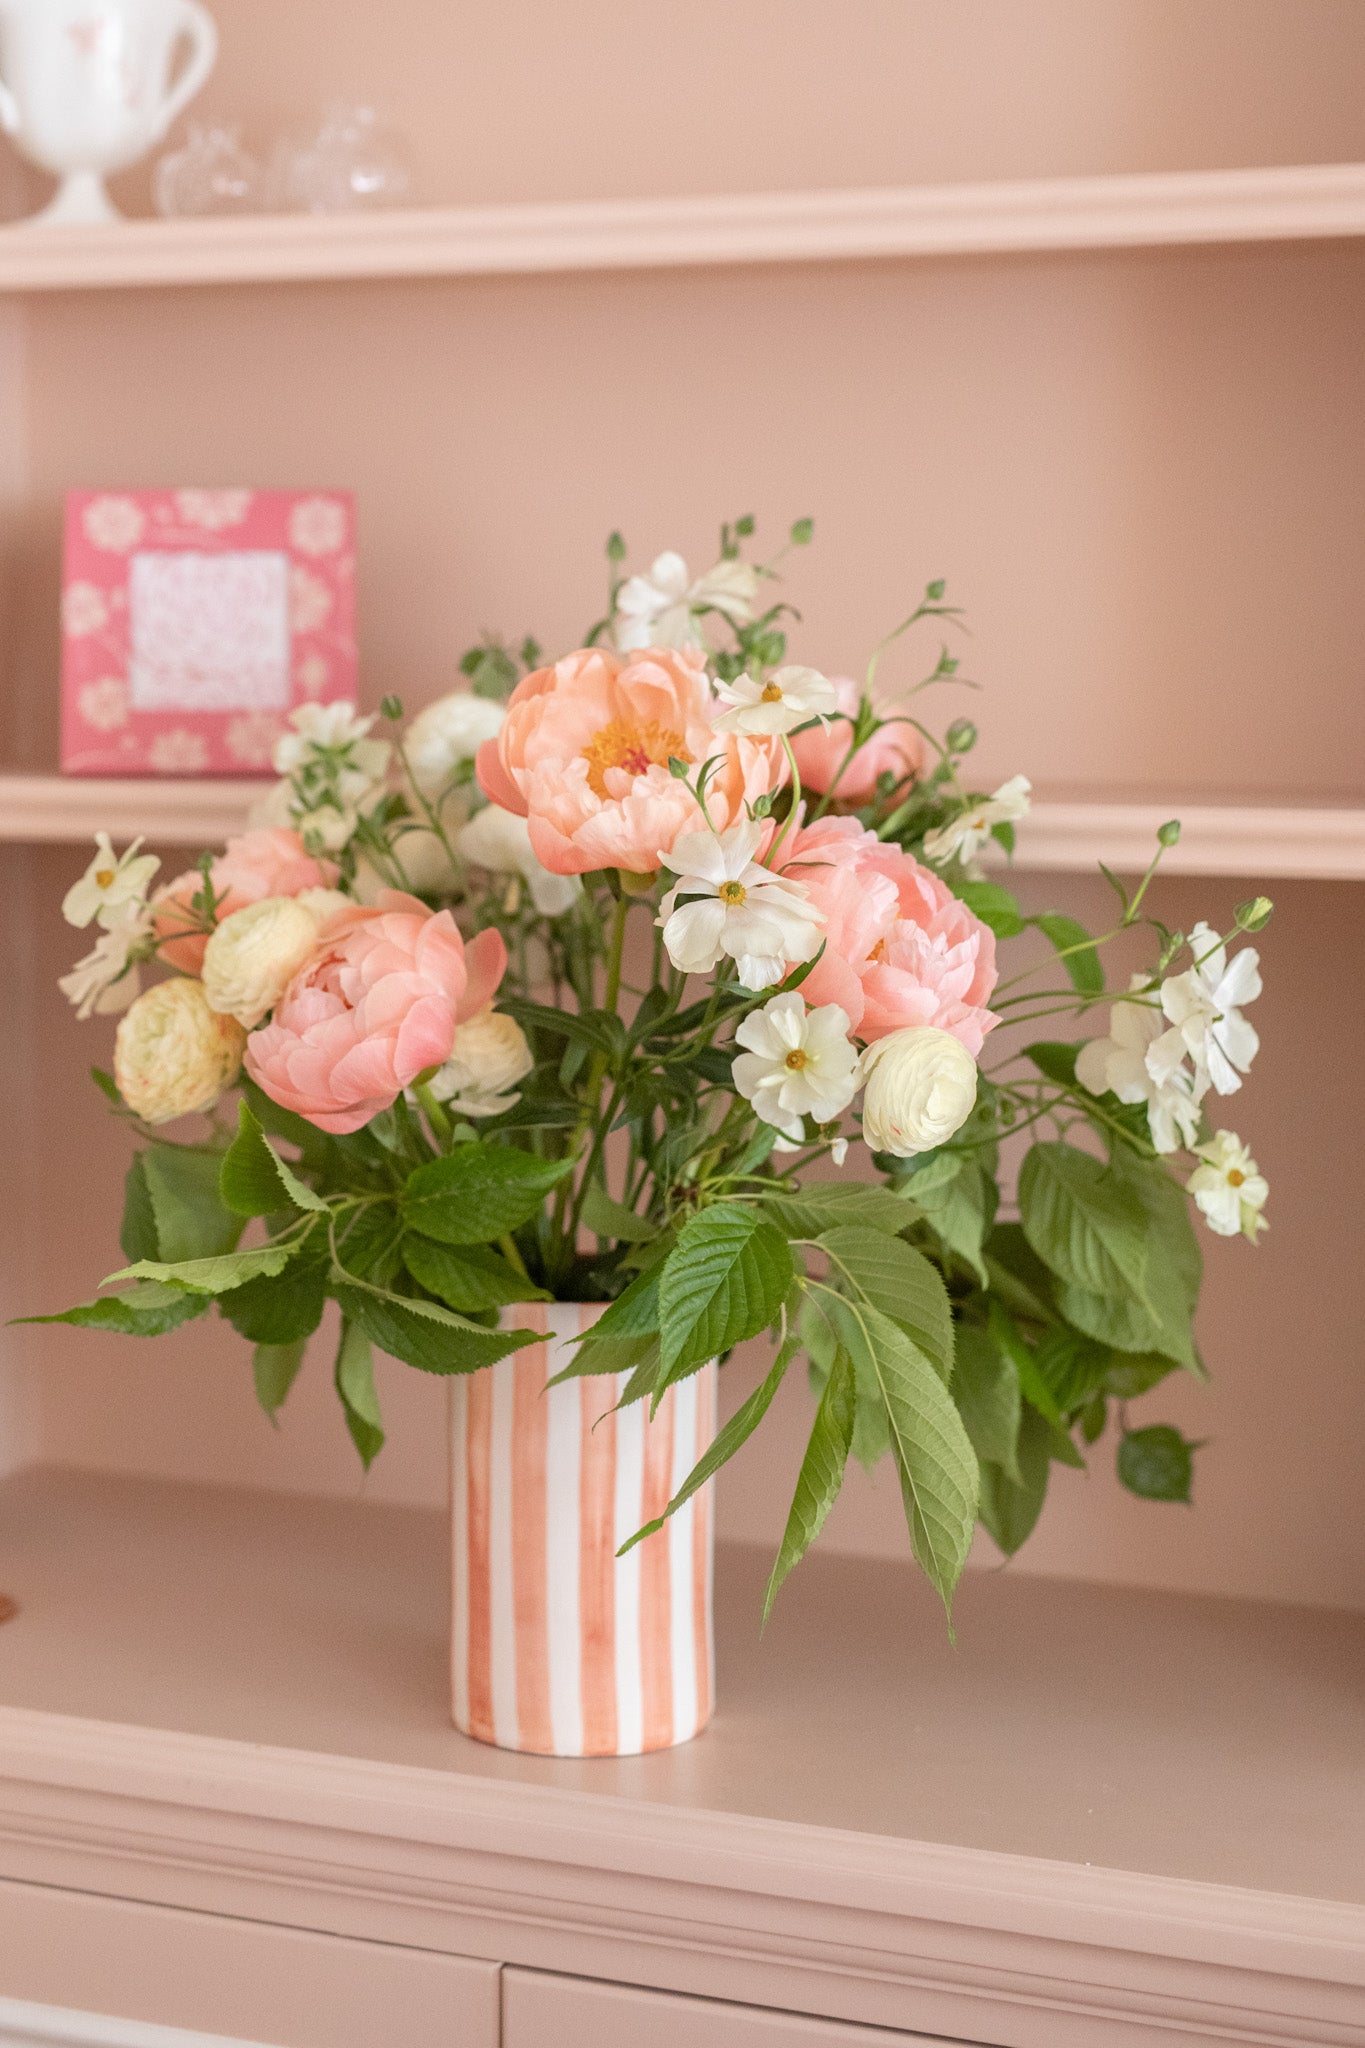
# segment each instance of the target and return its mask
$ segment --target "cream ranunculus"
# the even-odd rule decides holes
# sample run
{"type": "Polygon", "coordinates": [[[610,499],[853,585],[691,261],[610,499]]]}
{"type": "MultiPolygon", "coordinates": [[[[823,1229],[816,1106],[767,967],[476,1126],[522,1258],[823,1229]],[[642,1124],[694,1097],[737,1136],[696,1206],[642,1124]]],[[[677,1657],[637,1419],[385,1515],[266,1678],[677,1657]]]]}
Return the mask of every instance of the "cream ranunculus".
{"type": "Polygon", "coordinates": [[[976,1101],[977,1067],[972,1056],[953,1034],[933,1026],[918,1026],[895,1031],[873,1044],[863,1055],[863,1135],[870,1149],[899,1157],[910,1157],[945,1143],[964,1124],[976,1101]]]}
{"type": "Polygon", "coordinates": [[[209,1006],[200,980],[178,978],[161,982],[141,995],[121,1019],[115,1039],[115,1079],[127,1107],[147,1123],[160,1124],[184,1115],[210,1110],[239,1071],[247,1032],[234,1018],[218,1013],[209,1006]]]}
{"type": "Polygon", "coordinates": [[[440,698],[420,711],[411,722],[405,737],[404,752],[411,779],[418,790],[431,801],[441,796],[461,763],[472,762],[481,743],[498,735],[506,714],[505,705],[461,689],[440,698]]]}
{"type": "Polygon", "coordinates": [[[313,952],[320,924],[310,908],[289,897],[271,897],[235,911],[218,925],[207,942],[202,968],[204,994],[211,1010],[230,1016],[249,1029],[260,1023],[274,1006],[291,979],[313,952]]]}
{"type": "Polygon", "coordinates": [[[514,1106],[518,1095],[508,1092],[533,1069],[534,1059],[523,1031],[513,1018],[497,1011],[490,1005],[456,1029],[451,1055],[430,1082],[431,1094],[466,1116],[492,1116],[514,1106]]]}

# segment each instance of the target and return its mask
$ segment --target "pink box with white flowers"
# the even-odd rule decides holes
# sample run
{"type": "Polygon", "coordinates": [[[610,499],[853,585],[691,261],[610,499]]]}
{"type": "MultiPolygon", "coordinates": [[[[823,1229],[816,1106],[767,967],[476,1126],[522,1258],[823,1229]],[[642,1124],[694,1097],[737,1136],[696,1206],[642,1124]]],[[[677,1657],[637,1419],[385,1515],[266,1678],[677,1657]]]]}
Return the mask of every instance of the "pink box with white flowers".
{"type": "Polygon", "coordinates": [[[355,505],[348,492],[229,489],[69,492],[66,503],[62,616],[63,666],[61,757],[63,773],[76,776],[252,776],[269,772],[272,749],[294,708],[304,702],[356,701],[355,505]]]}

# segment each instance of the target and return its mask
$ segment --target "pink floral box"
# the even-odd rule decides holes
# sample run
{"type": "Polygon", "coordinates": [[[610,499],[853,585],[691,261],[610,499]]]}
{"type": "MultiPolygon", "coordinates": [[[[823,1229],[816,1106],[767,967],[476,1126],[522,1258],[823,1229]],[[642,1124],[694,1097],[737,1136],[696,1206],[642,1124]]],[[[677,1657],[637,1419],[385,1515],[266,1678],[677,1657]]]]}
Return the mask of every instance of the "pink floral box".
{"type": "Polygon", "coordinates": [[[272,752],[293,708],[304,702],[356,701],[354,503],[349,493],[182,489],[169,491],[71,492],[66,499],[63,595],[62,771],[75,776],[250,776],[269,772],[272,752]]]}

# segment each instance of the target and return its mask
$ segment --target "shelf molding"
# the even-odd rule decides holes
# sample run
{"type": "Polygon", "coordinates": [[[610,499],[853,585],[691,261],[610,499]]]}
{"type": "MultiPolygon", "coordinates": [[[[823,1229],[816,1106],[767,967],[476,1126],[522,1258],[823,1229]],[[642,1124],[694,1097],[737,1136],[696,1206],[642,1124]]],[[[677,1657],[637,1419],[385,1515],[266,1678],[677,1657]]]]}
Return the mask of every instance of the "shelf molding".
{"type": "MultiPolygon", "coordinates": [[[[1140,873],[1153,855],[1158,827],[1173,815],[1182,819],[1182,840],[1163,857],[1163,873],[1266,879],[1365,880],[1365,808],[1160,803],[1039,801],[1020,827],[1014,866],[1024,872],[1087,872],[1101,861],[1119,873],[1140,873]]],[[[172,781],[83,779],[12,774],[0,777],[0,842],[78,844],[106,829],[118,843],[140,836],[157,845],[203,848],[245,829],[250,808],[274,785],[265,781],[196,780],[172,781]]]]}
{"type": "Polygon", "coordinates": [[[23,222],[0,229],[0,292],[283,281],[585,272],[646,268],[927,257],[1354,237],[1365,234],[1365,163],[896,187],[399,210],[374,214],[124,221],[107,227],[54,227],[23,222]]]}

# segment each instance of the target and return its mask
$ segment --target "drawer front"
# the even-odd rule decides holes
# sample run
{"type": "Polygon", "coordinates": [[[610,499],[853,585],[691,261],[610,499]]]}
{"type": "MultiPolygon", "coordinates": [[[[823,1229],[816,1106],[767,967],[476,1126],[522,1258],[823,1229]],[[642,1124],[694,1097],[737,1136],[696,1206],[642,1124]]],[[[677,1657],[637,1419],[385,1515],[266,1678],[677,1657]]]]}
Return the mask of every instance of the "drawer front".
{"type": "Polygon", "coordinates": [[[498,1969],[496,1964],[0,1881],[0,2048],[25,2048],[28,2040],[88,2042],[92,2048],[130,2048],[143,2037],[151,2048],[170,2048],[153,2034],[139,2035],[135,2023],[287,2048],[499,2048],[498,1969]],[[101,2030],[90,2022],[21,2014],[22,2003],[108,2017],[115,2024],[101,2030]]]}
{"type": "Polygon", "coordinates": [[[503,2048],[757,2048],[958,2048],[956,2044],[933,2038],[642,1989],[508,1968],[503,1977],[503,2048]]]}

